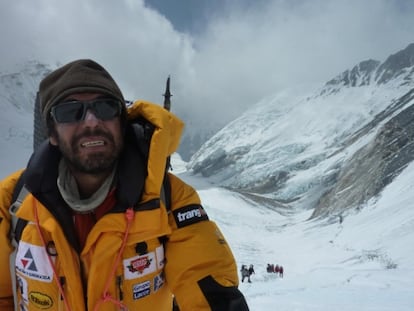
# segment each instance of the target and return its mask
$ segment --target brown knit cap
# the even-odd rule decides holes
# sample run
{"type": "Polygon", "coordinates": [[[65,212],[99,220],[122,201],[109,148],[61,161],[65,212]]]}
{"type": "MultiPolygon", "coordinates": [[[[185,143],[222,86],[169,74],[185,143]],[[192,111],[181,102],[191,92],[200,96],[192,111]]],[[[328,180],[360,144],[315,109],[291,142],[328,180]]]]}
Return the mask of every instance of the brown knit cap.
{"type": "Polygon", "coordinates": [[[51,108],[70,95],[77,93],[101,93],[117,99],[122,102],[125,111],[125,100],[118,86],[109,73],[99,64],[89,59],[84,59],[71,62],[52,72],[48,75],[40,82],[39,89],[40,106],[43,118],[46,122],[51,108]]]}

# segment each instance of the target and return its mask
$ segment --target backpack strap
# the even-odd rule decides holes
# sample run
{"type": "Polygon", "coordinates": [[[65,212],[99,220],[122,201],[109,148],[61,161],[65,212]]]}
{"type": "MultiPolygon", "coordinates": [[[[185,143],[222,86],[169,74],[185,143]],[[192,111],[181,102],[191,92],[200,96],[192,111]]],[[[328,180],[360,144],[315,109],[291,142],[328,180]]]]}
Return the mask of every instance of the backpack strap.
{"type": "Polygon", "coordinates": [[[12,198],[12,203],[9,209],[9,211],[11,218],[10,228],[9,235],[10,241],[14,248],[13,252],[10,254],[9,261],[10,273],[12,284],[13,293],[14,305],[17,306],[17,289],[16,278],[15,263],[18,243],[20,239],[23,230],[27,223],[27,221],[17,217],[16,214],[20,207],[22,203],[29,193],[28,189],[25,186],[25,171],[23,171],[18,180],[14,188],[12,198]]]}
{"type": "Polygon", "coordinates": [[[161,201],[163,202],[167,210],[168,215],[171,211],[171,185],[169,177],[167,172],[165,172],[165,174],[161,190],[160,197],[161,201]]]}
{"type": "Polygon", "coordinates": [[[9,209],[9,213],[11,216],[11,224],[9,233],[9,237],[12,245],[16,247],[20,239],[21,233],[28,222],[24,220],[17,217],[16,214],[25,199],[29,193],[28,189],[25,186],[25,170],[20,176],[14,188],[12,199],[12,203],[9,209]]]}

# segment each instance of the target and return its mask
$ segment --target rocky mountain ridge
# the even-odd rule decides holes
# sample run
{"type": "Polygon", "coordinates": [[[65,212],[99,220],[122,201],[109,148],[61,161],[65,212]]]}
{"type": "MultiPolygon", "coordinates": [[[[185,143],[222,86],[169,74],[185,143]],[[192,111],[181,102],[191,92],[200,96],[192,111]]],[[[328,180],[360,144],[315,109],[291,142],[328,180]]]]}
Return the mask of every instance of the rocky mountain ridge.
{"type": "Polygon", "coordinates": [[[314,210],[312,217],[323,217],[341,214],[353,209],[360,208],[369,200],[375,198],[413,159],[411,155],[414,132],[411,125],[414,121],[413,109],[414,99],[414,43],[388,57],[383,63],[373,60],[364,61],[336,76],[319,89],[309,93],[301,93],[297,91],[277,93],[273,98],[265,99],[214,136],[191,159],[189,166],[193,173],[208,176],[217,184],[282,203],[288,209],[305,208],[314,210]]]}

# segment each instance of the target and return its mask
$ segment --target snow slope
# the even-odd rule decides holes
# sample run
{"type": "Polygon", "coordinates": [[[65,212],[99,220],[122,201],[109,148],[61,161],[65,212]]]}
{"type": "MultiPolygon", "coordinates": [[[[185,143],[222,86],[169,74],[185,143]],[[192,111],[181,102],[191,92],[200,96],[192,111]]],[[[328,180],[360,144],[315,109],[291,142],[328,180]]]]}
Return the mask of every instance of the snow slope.
{"type": "Polygon", "coordinates": [[[252,276],[252,283],[241,283],[240,288],[247,298],[251,311],[375,311],[405,311],[414,310],[414,210],[412,205],[414,201],[414,164],[410,165],[394,182],[387,187],[376,201],[369,202],[365,208],[345,217],[342,223],[317,220],[308,221],[311,211],[303,211],[283,216],[270,208],[258,205],[238,194],[216,186],[204,178],[186,173],[179,161],[173,157],[173,166],[180,177],[198,189],[204,206],[210,218],[218,223],[233,250],[239,268],[244,264],[254,264],[256,274],[252,276]],[[285,271],[283,279],[266,272],[267,263],[283,265],[285,271]]]}

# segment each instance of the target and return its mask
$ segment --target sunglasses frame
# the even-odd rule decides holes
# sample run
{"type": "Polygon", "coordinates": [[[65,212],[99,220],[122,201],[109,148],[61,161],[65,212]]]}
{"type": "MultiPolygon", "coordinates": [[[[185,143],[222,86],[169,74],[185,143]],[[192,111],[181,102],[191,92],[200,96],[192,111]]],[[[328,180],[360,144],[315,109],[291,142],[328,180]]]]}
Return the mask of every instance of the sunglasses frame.
{"type": "Polygon", "coordinates": [[[86,101],[78,100],[71,100],[62,102],[56,105],[51,108],[50,114],[56,123],[75,123],[79,122],[84,121],[86,115],[88,110],[91,110],[94,114],[96,118],[103,121],[107,121],[117,117],[121,115],[122,111],[122,106],[120,101],[116,99],[112,98],[99,98],[91,100],[86,101]],[[78,109],[73,110],[73,114],[79,115],[79,109],[82,108],[82,113],[79,118],[74,117],[70,118],[60,115],[59,110],[63,106],[76,105],[74,104],[80,105],[78,109]],[[117,112],[114,108],[114,115],[108,116],[102,116],[102,111],[98,109],[101,104],[110,102],[114,105],[105,104],[112,107],[117,107],[117,112]]]}

